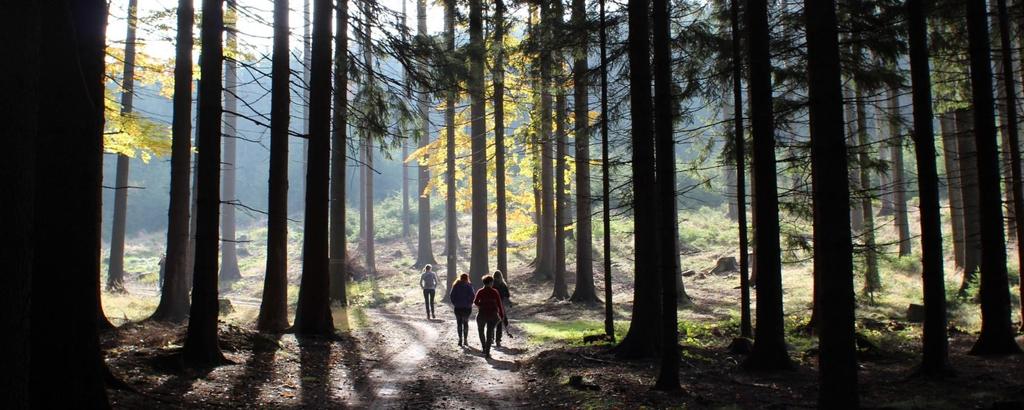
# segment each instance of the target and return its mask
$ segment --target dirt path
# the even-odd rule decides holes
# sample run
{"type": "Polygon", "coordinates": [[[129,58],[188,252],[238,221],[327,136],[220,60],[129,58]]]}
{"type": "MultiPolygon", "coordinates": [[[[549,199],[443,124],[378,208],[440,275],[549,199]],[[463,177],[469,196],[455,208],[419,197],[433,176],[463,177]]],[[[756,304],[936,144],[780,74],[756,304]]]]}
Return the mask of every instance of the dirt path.
{"type": "Polygon", "coordinates": [[[519,389],[523,384],[519,376],[519,360],[527,353],[520,340],[505,338],[503,347],[492,349],[492,359],[485,359],[479,349],[480,343],[476,336],[475,324],[471,325],[471,348],[463,349],[458,346],[453,313],[447,306],[438,306],[438,319],[428,321],[423,313],[412,313],[413,307],[368,310],[372,326],[364,332],[356,332],[355,336],[366,342],[377,341],[378,358],[364,356],[364,361],[370,365],[365,370],[365,380],[358,380],[351,406],[382,409],[403,408],[519,408],[527,406],[519,389]]]}

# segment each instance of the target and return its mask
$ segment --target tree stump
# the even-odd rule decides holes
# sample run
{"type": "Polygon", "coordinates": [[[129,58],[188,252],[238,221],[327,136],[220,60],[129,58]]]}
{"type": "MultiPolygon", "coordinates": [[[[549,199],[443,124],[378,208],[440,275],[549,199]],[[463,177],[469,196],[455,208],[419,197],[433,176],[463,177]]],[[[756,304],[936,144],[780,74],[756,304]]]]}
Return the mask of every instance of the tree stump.
{"type": "Polygon", "coordinates": [[[712,274],[720,274],[728,272],[734,272],[739,270],[739,267],[736,258],[731,256],[726,257],[722,257],[717,260],[716,265],[710,272],[712,274]]]}

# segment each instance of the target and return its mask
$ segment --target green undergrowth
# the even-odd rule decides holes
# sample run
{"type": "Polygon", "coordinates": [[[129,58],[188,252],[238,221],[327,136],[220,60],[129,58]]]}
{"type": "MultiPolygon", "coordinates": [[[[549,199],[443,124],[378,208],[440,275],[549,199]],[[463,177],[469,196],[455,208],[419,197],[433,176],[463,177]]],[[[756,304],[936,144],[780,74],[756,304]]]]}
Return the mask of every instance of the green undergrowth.
{"type": "MultiPolygon", "coordinates": [[[[528,343],[532,345],[540,345],[554,343],[576,346],[583,345],[584,336],[604,334],[604,322],[593,320],[551,321],[528,320],[513,324],[526,334],[528,343]]],[[[628,321],[616,321],[614,324],[616,340],[620,340],[625,335],[629,325],[628,321]]]]}

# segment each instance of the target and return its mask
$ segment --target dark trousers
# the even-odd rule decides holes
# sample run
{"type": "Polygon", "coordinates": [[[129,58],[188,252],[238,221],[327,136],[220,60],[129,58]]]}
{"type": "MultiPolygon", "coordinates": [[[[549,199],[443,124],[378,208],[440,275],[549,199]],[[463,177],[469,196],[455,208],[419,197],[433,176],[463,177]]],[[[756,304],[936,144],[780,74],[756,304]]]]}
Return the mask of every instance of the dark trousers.
{"type": "Polygon", "coordinates": [[[484,354],[489,354],[490,347],[494,340],[496,327],[499,322],[498,318],[490,319],[483,318],[478,315],[477,320],[478,331],[482,347],[484,354]]]}
{"type": "Polygon", "coordinates": [[[425,302],[426,311],[428,318],[436,317],[434,314],[435,289],[423,289],[423,293],[425,302]]]}
{"type": "Polygon", "coordinates": [[[472,308],[454,308],[457,324],[457,330],[459,337],[460,341],[468,342],[468,328],[469,318],[472,312],[472,308]]]}
{"type": "MultiPolygon", "coordinates": [[[[496,326],[495,343],[500,346],[502,340],[503,330],[503,321],[499,320],[496,326]]],[[[505,308],[506,318],[508,317],[508,313],[509,299],[505,298],[502,298],[502,303],[505,308]]]]}

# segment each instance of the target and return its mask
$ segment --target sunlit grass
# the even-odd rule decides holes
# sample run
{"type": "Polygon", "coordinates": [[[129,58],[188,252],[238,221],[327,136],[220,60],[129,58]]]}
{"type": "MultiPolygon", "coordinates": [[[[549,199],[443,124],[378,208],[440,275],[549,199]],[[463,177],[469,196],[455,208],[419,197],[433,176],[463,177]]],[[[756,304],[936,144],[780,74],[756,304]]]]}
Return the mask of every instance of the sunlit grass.
{"type": "MultiPolygon", "coordinates": [[[[588,320],[576,320],[574,321],[524,321],[513,324],[513,329],[518,328],[525,333],[530,344],[537,345],[552,343],[562,343],[572,345],[583,345],[583,336],[604,334],[604,323],[600,321],[588,320]]],[[[629,323],[625,321],[616,321],[614,324],[616,339],[620,341],[628,329],[629,323]]]]}

